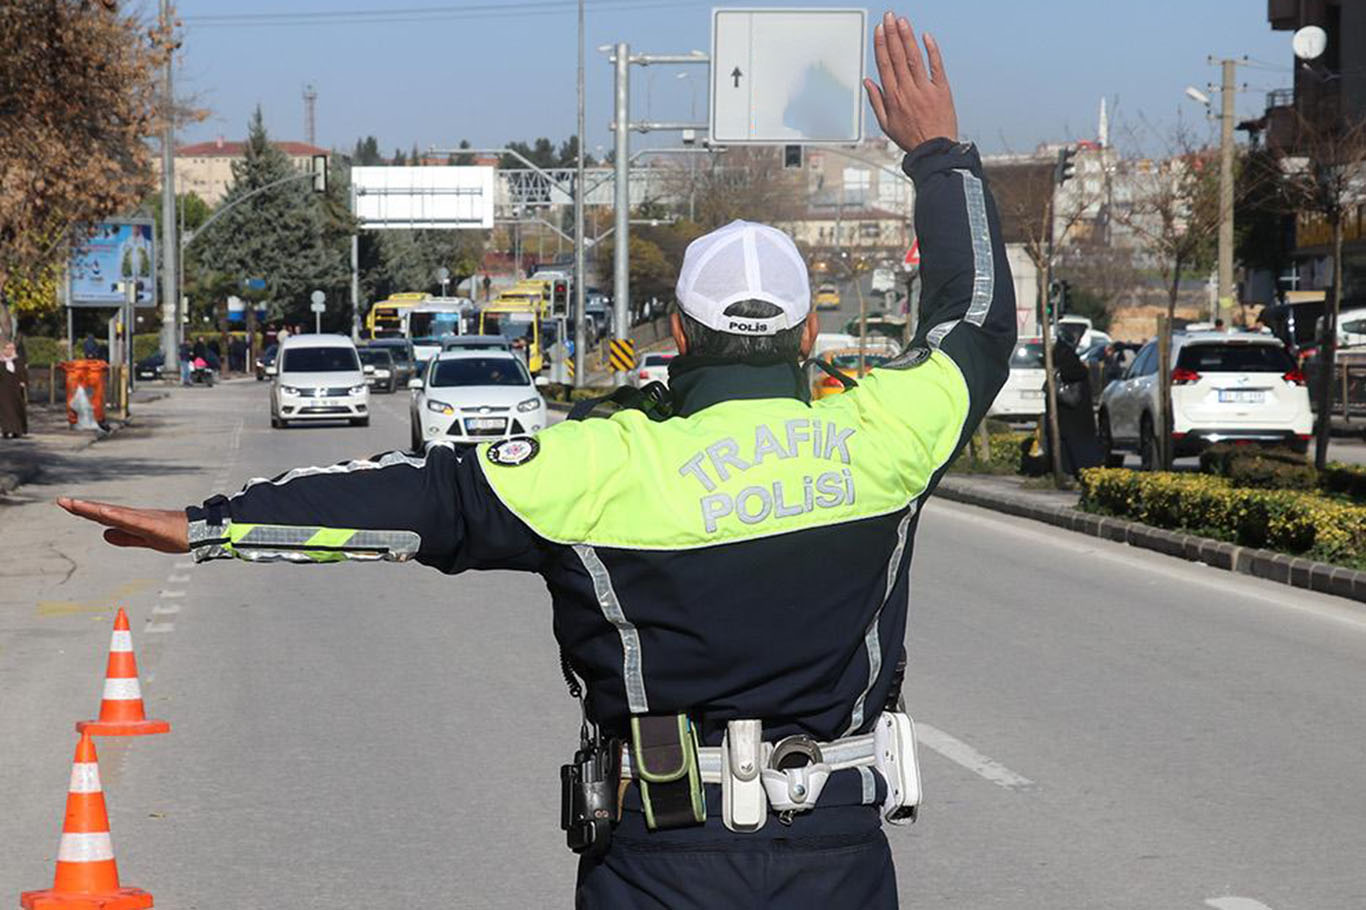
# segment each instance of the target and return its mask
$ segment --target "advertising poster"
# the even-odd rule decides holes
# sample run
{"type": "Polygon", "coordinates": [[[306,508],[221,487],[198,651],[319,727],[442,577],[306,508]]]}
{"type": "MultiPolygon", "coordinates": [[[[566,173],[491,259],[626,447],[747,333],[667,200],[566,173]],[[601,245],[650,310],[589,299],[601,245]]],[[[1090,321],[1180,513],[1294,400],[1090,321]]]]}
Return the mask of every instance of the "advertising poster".
{"type": "Polygon", "coordinates": [[[127,219],[97,223],[85,238],[74,244],[69,267],[69,301],[71,306],[86,306],[115,307],[124,305],[125,297],[121,285],[124,280],[136,280],[138,287],[137,306],[154,307],[156,296],[156,255],[153,225],[150,220],[127,219]]]}

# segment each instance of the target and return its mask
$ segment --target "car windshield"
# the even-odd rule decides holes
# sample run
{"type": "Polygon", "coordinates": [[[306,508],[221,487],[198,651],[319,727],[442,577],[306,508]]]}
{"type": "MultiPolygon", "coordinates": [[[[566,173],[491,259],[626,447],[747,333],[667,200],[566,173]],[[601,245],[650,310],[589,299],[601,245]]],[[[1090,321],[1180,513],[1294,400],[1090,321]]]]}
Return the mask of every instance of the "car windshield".
{"type": "Polygon", "coordinates": [[[1044,354],[1042,342],[1031,342],[1017,345],[1012,355],[1009,366],[1018,369],[1042,369],[1044,365],[1044,354]]]}
{"type": "Polygon", "coordinates": [[[823,285],[818,288],[818,293],[824,294],[829,293],[836,293],[836,288],[832,285],[823,285]]]}
{"type": "Polygon", "coordinates": [[[503,356],[499,357],[476,357],[445,360],[437,363],[433,372],[431,387],[496,386],[523,386],[531,384],[530,376],[519,358],[503,356]]]}
{"type": "Polygon", "coordinates": [[[367,349],[361,348],[358,352],[361,362],[365,364],[388,367],[392,364],[392,356],[387,350],[377,349],[367,349]]]}
{"type": "Polygon", "coordinates": [[[407,362],[411,359],[408,355],[408,348],[406,343],[388,344],[379,344],[373,345],[377,348],[383,348],[389,350],[395,362],[407,362]]]}
{"type": "Polygon", "coordinates": [[[284,372],[307,373],[336,372],[355,372],[360,370],[356,352],[352,348],[336,346],[326,347],[302,347],[285,350],[281,368],[284,372]]]}
{"type": "Polygon", "coordinates": [[[445,350],[449,351],[456,350],[506,350],[508,346],[506,342],[501,340],[483,340],[479,341],[449,341],[445,343],[445,350]]]}
{"type": "MultiPolygon", "coordinates": [[[[831,362],[833,366],[843,369],[857,369],[859,362],[859,353],[841,354],[833,356],[831,362]]],[[[867,353],[864,356],[864,361],[867,368],[880,366],[889,360],[888,355],[867,353]]]]}
{"type": "Polygon", "coordinates": [[[652,367],[665,366],[673,359],[675,355],[671,354],[652,353],[646,355],[642,365],[645,367],[652,367]]]}
{"type": "Polygon", "coordinates": [[[1261,372],[1284,373],[1295,369],[1295,363],[1288,353],[1279,345],[1267,344],[1192,344],[1182,348],[1178,356],[1177,367],[1200,372],[1261,372]]]}
{"type": "Polygon", "coordinates": [[[409,334],[414,341],[422,341],[438,338],[443,335],[459,333],[461,320],[459,312],[422,312],[409,314],[409,334]]]}

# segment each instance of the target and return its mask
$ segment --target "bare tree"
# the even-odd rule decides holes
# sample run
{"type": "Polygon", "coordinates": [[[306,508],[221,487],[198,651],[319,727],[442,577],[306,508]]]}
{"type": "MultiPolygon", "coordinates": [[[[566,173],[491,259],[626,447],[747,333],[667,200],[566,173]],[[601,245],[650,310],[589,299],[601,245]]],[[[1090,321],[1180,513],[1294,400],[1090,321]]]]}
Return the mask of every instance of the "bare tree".
{"type": "Polygon", "coordinates": [[[41,278],[63,256],[73,227],[130,209],[149,189],[151,170],[146,138],[157,130],[157,114],[154,72],[164,53],[142,23],[103,4],[66,0],[8,0],[0,6],[0,338],[14,334],[13,318],[5,299],[5,287],[11,280],[28,281],[41,278]]]}
{"type": "Polygon", "coordinates": [[[1283,163],[1288,176],[1284,183],[1288,202],[1293,210],[1322,218],[1331,231],[1332,283],[1325,315],[1324,335],[1319,350],[1319,375],[1317,379],[1317,419],[1314,463],[1321,470],[1325,467],[1330,436],[1332,384],[1336,356],[1337,322],[1343,295],[1343,268],[1344,222],[1366,198],[1366,120],[1337,122],[1330,125],[1317,125],[1301,121],[1300,144],[1303,157],[1287,158],[1283,163]]]}

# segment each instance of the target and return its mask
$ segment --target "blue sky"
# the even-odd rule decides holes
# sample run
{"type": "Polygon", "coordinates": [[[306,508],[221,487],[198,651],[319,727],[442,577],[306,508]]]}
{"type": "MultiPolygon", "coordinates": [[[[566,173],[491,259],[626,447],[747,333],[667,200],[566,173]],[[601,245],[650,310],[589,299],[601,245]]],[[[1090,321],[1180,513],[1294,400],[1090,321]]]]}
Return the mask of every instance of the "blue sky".
{"type": "MultiPolygon", "coordinates": [[[[574,132],[576,47],[573,3],[559,0],[182,0],[177,9],[186,24],[178,87],[211,111],[209,119],[184,131],[183,142],[242,136],[251,110],[259,103],[275,138],[304,139],[303,84],[316,84],[318,143],[348,150],[359,135],[375,134],[384,149],[453,145],[464,137],[481,146],[546,135],[558,140],[574,132]],[[412,9],[478,7],[479,16],[411,17],[395,12],[361,24],[211,25],[206,16],[412,9]]],[[[1094,137],[1098,100],[1105,94],[1134,137],[1168,129],[1180,116],[1204,131],[1203,110],[1183,96],[1184,87],[1218,80],[1218,68],[1206,63],[1207,55],[1252,57],[1253,66],[1240,70],[1239,116],[1259,114],[1267,90],[1291,84],[1289,35],[1268,29],[1262,0],[945,0],[897,6],[919,28],[933,32],[944,50],[963,133],[989,151],[1029,151],[1038,143],[1094,137]]],[[[673,53],[710,49],[710,2],[687,0],[588,0],[588,132],[590,148],[610,145],[611,71],[598,45],[626,40],[638,52],[673,53]]],[[[633,117],[688,120],[694,84],[699,117],[707,106],[704,67],[633,68],[633,117]]],[[[835,6],[834,1],[745,2],[743,6],[835,6]]],[[[658,144],[673,141],[662,135],[632,142],[658,144]]],[[[877,131],[870,110],[867,129],[877,131]]],[[[869,7],[870,21],[882,8],[869,7]]]]}

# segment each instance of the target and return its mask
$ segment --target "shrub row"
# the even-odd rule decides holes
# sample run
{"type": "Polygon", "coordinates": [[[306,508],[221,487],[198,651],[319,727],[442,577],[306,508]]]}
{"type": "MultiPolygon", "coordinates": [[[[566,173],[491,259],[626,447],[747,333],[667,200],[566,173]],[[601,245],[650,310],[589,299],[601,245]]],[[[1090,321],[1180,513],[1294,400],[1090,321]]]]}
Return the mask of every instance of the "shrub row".
{"type": "MultiPolygon", "coordinates": [[[[1019,474],[1021,455],[1021,448],[1025,439],[1032,437],[1032,433],[1011,431],[997,432],[989,432],[990,446],[990,458],[973,457],[975,449],[967,446],[949,468],[952,472],[959,473],[1019,474]]],[[[973,447],[978,437],[974,435],[973,447]]]]}
{"type": "Polygon", "coordinates": [[[1293,490],[1271,490],[1235,486],[1230,479],[1206,474],[1177,474],[1099,468],[1082,471],[1082,506],[1089,511],[1135,520],[1163,529],[1182,530],[1246,545],[1346,564],[1358,564],[1366,559],[1366,508],[1329,499],[1319,494],[1293,490]]]}
{"type": "Polygon", "coordinates": [[[1315,490],[1319,480],[1317,472],[1304,456],[1288,449],[1278,448],[1267,449],[1222,444],[1208,447],[1200,456],[1200,467],[1202,472],[1228,478],[1234,486],[1267,489],[1315,490]]]}
{"type": "Polygon", "coordinates": [[[1327,465],[1324,471],[1319,473],[1319,487],[1325,492],[1347,497],[1358,503],[1366,502],[1366,466],[1354,465],[1334,462],[1327,465]]]}

